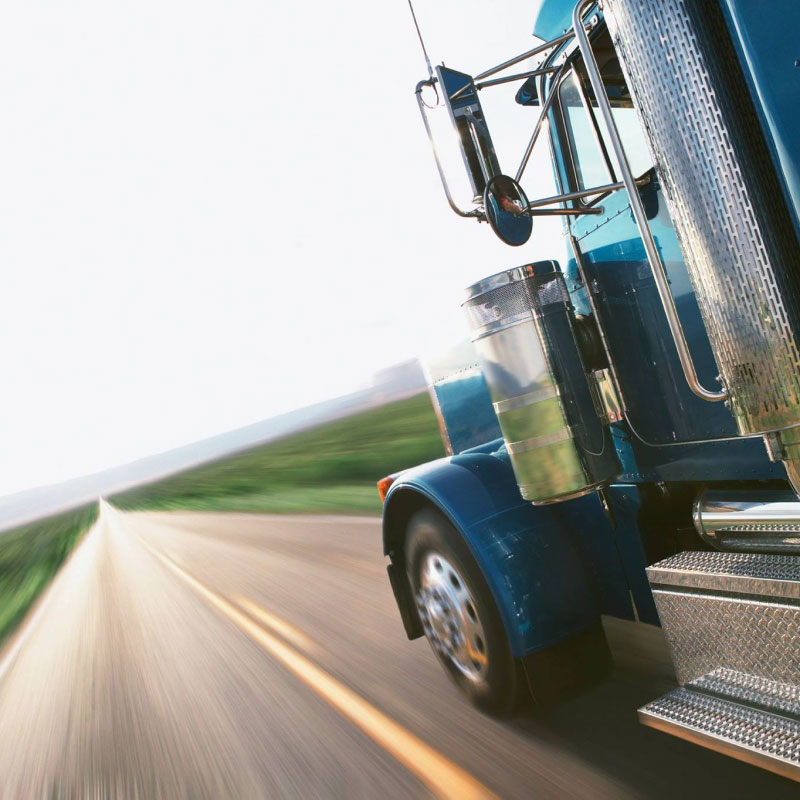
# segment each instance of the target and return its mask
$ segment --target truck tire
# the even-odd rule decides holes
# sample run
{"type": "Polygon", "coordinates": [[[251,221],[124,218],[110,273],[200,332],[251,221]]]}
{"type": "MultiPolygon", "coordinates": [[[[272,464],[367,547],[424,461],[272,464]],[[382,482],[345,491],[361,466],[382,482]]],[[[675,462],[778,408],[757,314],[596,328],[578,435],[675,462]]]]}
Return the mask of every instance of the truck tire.
{"type": "Polygon", "coordinates": [[[490,589],[477,563],[457,530],[437,510],[426,508],[415,513],[409,520],[406,543],[406,564],[410,583],[426,638],[449,676],[475,706],[493,715],[506,715],[515,709],[523,693],[524,680],[519,663],[512,655],[505,629],[490,589]]]}

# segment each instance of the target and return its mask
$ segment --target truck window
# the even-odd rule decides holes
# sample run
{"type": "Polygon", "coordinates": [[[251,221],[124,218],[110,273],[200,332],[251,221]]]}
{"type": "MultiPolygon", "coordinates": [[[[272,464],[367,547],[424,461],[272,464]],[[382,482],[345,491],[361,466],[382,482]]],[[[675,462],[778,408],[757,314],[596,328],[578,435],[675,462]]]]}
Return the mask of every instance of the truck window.
{"type": "Polygon", "coordinates": [[[598,145],[595,123],[588,113],[583,101],[578,78],[572,70],[562,82],[559,88],[559,98],[570,148],[578,188],[583,189],[611,182],[608,164],[598,145]]]}
{"type": "MultiPolygon", "coordinates": [[[[577,61],[573,69],[562,82],[559,88],[559,98],[565,128],[573,160],[577,188],[583,189],[619,180],[619,170],[617,160],[611,149],[606,126],[602,117],[597,111],[597,102],[581,59],[577,61]]],[[[640,124],[609,36],[605,31],[592,44],[619,133],[634,175],[638,178],[652,168],[653,164],[645,135],[640,124]]]]}

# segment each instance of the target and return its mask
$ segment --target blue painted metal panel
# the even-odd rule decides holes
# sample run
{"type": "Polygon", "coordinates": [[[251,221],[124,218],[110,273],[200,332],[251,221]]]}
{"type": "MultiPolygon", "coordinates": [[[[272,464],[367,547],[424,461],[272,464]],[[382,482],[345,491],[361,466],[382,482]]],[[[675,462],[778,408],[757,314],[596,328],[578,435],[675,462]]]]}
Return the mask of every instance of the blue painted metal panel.
{"type": "MultiPolygon", "coordinates": [[[[644,440],[656,444],[710,439],[737,435],[736,423],[728,410],[722,403],[712,404],[695,396],[684,379],[677,353],[646,256],[624,192],[617,192],[602,201],[607,213],[599,225],[588,217],[578,218],[571,228],[582,254],[585,271],[615,363],[632,425],[644,440]]],[[[713,387],[719,373],[696,299],[658,183],[655,179],[642,192],[655,240],[668,274],[675,302],[702,384],[713,387]]]]}
{"type": "Polygon", "coordinates": [[[650,446],[633,435],[625,424],[614,426],[614,441],[623,470],[618,477],[619,482],[643,483],[652,482],[687,482],[702,483],[712,481],[726,482],[733,481],[775,480],[786,481],[786,475],[783,464],[769,461],[763,440],[759,437],[734,439],[673,446],[664,445],[650,446]]]}
{"type": "Polygon", "coordinates": [[[789,204],[792,209],[795,226],[800,234],[800,92],[800,48],[797,43],[800,29],[800,3],[795,0],[773,0],[767,5],[749,0],[722,0],[732,38],[739,52],[743,69],[749,81],[752,95],[767,135],[767,140],[789,204]]]}
{"type": "Polygon", "coordinates": [[[654,601],[645,570],[647,565],[638,518],[642,502],[641,494],[638,487],[621,485],[609,487],[604,494],[615,519],[614,534],[626,581],[635,603],[639,620],[653,624],[660,624],[654,601]]]}
{"type": "Polygon", "coordinates": [[[431,388],[435,395],[453,452],[458,453],[482,443],[491,441],[501,436],[499,425],[491,400],[483,372],[476,368],[433,384],[431,388]]]}
{"type": "Polygon", "coordinates": [[[561,520],[563,527],[576,542],[585,572],[589,574],[599,594],[602,613],[626,619],[633,619],[634,615],[629,592],[629,581],[625,571],[623,555],[620,549],[615,530],[611,526],[597,494],[595,493],[572,501],[556,504],[552,508],[557,517],[561,520]]]}
{"type": "Polygon", "coordinates": [[[453,347],[425,359],[425,371],[440,424],[444,429],[447,453],[458,453],[502,437],[478,355],[471,341],[466,340],[453,347]]]}
{"type": "Polygon", "coordinates": [[[760,437],[736,439],[671,446],[664,445],[652,446],[643,442],[632,433],[628,425],[623,422],[611,426],[612,438],[622,469],[616,479],[622,483],[646,483],[663,482],[702,483],[710,481],[729,482],[737,481],[774,480],[785,481],[786,475],[782,464],[769,461],[764,444],[760,437]]]}
{"type": "Polygon", "coordinates": [[[541,0],[536,5],[534,13],[534,21],[533,35],[546,40],[550,40],[562,34],[567,29],[571,27],[572,21],[572,13],[577,0],[541,0]]]}
{"type": "Polygon", "coordinates": [[[601,612],[631,617],[628,589],[611,530],[595,496],[552,506],[535,507],[521,499],[507,453],[467,453],[417,467],[403,474],[388,493],[384,516],[392,515],[392,497],[410,488],[426,497],[444,513],[464,537],[488,581],[509,634],[513,653],[518,656],[541,650],[596,623],[601,612]],[[588,532],[592,534],[586,547],[588,532]]]}

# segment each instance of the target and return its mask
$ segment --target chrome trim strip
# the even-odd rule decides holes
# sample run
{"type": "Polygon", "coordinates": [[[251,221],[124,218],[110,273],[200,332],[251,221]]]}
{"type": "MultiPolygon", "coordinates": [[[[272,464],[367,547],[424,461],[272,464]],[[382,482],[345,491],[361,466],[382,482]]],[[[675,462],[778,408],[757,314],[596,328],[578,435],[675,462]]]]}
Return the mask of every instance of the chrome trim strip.
{"type": "Polygon", "coordinates": [[[686,381],[693,393],[702,399],[712,402],[718,402],[729,398],[728,390],[710,391],[700,384],[669,285],[669,281],[659,255],[635,181],[616,124],[600,73],[587,35],[583,25],[583,15],[589,6],[594,4],[595,0],[582,0],[576,6],[573,13],[573,28],[598,105],[605,121],[612,147],[617,158],[623,183],[629,196],[629,201],[645,250],[647,257],[676,348],[686,381]]]}
{"type": "Polygon", "coordinates": [[[494,408],[496,413],[502,413],[538,403],[551,398],[557,397],[560,393],[557,384],[521,395],[493,403],[494,408]]]}
{"type": "Polygon", "coordinates": [[[512,443],[507,443],[507,450],[511,455],[537,449],[561,442],[575,437],[570,429],[565,427],[557,432],[512,443]]]}
{"type": "Polygon", "coordinates": [[[552,505],[579,498],[596,492],[608,484],[609,480],[603,480],[587,486],[577,491],[557,496],[557,497],[542,501],[528,501],[535,506],[541,506],[552,505]]]}
{"type": "Polygon", "coordinates": [[[528,216],[573,216],[600,215],[605,212],[604,206],[588,206],[580,208],[554,208],[550,209],[528,208],[528,216]]]}

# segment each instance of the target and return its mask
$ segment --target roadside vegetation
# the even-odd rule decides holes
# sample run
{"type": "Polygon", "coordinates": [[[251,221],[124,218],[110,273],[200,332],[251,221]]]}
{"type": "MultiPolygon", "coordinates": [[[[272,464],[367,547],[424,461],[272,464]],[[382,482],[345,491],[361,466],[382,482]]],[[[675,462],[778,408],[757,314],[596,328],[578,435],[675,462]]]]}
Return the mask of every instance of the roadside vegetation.
{"type": "Polygon", "coordinates": [[[82,536],[94,522],[97,516],[97,504],[91,504],[18,527],[0,533],[0,642],[4,639],[18,624],[39,595],[45,588],[82,536]]]}
{"type": "MultiPolygon", "coordinates": [[[[114,496],[109,502],[122,509],[185,509],[277,513],[340,513],[379,514],[381,509],[375,482],[388,474],[444,455],[435,415],[426,393],[329,423],[265,444],[114,496]]],[[[0,532],[0,641],[4,640],[16,627],[97,517],[97,504],[92,504],[0,532]]]]}
{"type": "Polygon", "coordinates": [[[379,514],[381,509],[375,481],[391,473],[444,455],[436,418],[428,394],[420,395],[356,414],[256,447],[112,497],[109,502],[122,509],[184,509],[279,513],[342,513],[379,514]]]}

